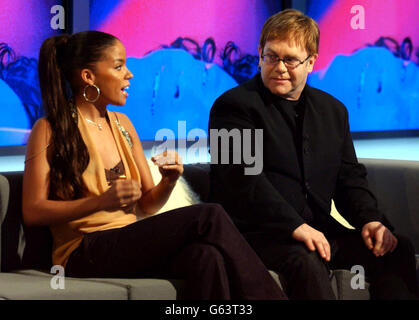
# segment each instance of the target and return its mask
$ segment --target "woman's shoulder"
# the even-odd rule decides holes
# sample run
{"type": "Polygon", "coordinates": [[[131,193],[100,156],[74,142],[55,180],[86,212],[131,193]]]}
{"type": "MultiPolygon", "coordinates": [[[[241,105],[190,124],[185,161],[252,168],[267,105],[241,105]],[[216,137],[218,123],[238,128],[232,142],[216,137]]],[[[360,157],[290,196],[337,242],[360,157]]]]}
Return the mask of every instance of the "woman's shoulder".
{"type": "Polygon", "coordinates": [[[32,128],[30,135],[27,142],[27,153],[25,163],[33,158],[34,158],[50,146],[51,132],[51,128],[49,122],[46,118],[39,118],[35,123],[32,128]]]}
{"type": "Polygon", "coordinates": [[[50,135],[51,131],[51,127],[49,122],[46,117],[41,117],[43,118],[39,118],[34,124],[31,130],[31,134],[42,133],[46,133],[44,134],[50,135]]]}

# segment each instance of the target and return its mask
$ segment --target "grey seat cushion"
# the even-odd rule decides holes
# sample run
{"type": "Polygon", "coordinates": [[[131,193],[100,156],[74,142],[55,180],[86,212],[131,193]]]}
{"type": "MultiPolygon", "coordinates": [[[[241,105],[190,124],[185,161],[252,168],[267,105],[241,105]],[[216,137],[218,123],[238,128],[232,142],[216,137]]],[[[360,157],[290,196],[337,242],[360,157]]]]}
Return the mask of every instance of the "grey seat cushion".
{"type": "Polygon", "coordinates": [[[356,275],[347,270],[334,270],[332,278],[332,286],[336,296],[338,300],[370,300],[369,287],[369,283],[365,281],[365,286],[360,288],[352,288],[351,283],[354,276],[356,275]]]}
{"type": "Polygon", "coordinates": [[[66,277],[64,284],[64,289],[52,289],[51,284],[52,274],[48,274],[40,271],[30,270],[26,270],[22,272],[4,273],[0,273],[0,299],[37,300],[128,300],[128,293],[125,287],[120,285],[115,284],[90,281],[83,279],[70,278],[66,277]]]}
{"type": "Polygon", "coordinates": [[[419,161],[392,160],[374,159],[359,159],[359,161],[365,165],[368,171],[368,181],[371,189],[377,197],[378,205],[379,209],[383,212],[395,227],[395,233],[399,233],[409,238],[412,242],[415,248],[416,253],[419,254],[419,161]]]}
{"type": "MultiPolygon", "coordinates": [[[[55,291],[63,291],[67,290],[67,283],[72,286],[82,283],[82,285],[78,290],[82,291],[87,286],[91,286],[90,292],[88,292],[88,297],[93,296],[93,299],[105,299],[107,298],[95,297],[94,290],[97,288],[103,287],[108,291],[112,291],[116,289],[117,296],[122,288],[126,295],[121,299],[138,300],[176,300],[183,287],[183,281],[181,280],[142,278],[81,278],[65,277],[65,290],[52,290],[55,291]]],[[[53,275],[46,272],[31,269],[29,270],[20,270],[13,273],[0,273],[0,275],[4,275],[8,274],[25,276],[33,276],[37,278],[42,278],[42,282],[51,290],[49,283],[53,276],[53,275]]],[[[85,299],[83,296],[78,299],[85,299]]],[[[57,299],[54,295],[53,299],[57,299]]],[[[59,299],[62,296],[58,295],[59,299]]]]}
{"type": "Polygon", "coordinates": [[[179,295],[182,291],[183,285],[183,280],[161,279],[155,279],[149,278],[141,279],[137,279],[99,278],[90,278],[87,280],[98,283],[106,283],[118,285],[125,287],[128,293],[128,300],[174,300],[179,299],[179,295]]]}
{"type": "MultiPolygon", "coordinates": [[[[0,227],[2,226],[3,220],[6,215],[7,210],[8,206],[9,197],[10,189],[8,181],[3,175],[0,175],[0,227]]],[[[1,269],[1,260],[2,256],[1,251],[2,247],[2,243],[1,228],[0,229],[0,271],[1,269]]]]}

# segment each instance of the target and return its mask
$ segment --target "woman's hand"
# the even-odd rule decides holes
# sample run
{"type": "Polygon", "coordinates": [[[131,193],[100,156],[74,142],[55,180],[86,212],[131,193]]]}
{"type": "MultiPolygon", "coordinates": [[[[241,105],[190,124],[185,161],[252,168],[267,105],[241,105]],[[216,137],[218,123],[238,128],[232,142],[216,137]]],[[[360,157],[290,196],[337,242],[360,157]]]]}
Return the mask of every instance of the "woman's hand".
{"type": "Polygon", "coordinates": [[[142,194],[141,187],[140,183],[134,180],[125,180],[119,179],[114,181],[109,189],[105,192],[99,196],[100,205],[102,210],[111,211],[122,209],[127,210],[127,208],[130,208],[141,198],[142,194]]]}
{"type": "Polygon", "coordinates": [[[162,153],[151,158],[152,162],[157,165],[162,176],[162,180],[166,182],[167,184],[171,185],[175,185],[178,178],[182,175],[184,170],[181,158],[176,151],[172,150],[167,150],[162,153]]]}

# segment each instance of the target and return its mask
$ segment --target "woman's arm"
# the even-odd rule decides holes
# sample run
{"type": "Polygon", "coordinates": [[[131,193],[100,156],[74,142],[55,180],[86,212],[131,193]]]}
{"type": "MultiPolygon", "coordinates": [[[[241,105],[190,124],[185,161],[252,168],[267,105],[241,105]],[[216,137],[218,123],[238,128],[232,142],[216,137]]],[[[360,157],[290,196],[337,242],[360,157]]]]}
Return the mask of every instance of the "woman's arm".
{"type": "Polygon", "coordinates": [[[115,184],[106,192],[99,196],[92,196],[76,200],[64,201],[48,200],[49,188],[49,178],[50,168],[47,155],[52,153],[49,145],[51,137],[51,132],[50,127],[46,119],[42,118],[36,122],[28,140],[24,174],[23,179],[22,208],[24,223],[29,226],[40,225],[52,225],[66,222],[80,218],[101,210],[115,210],[138,200],[140,196],[139,185],[134,182],[128,181],[119,181],[115,184]]]}
{"type": "Polygon", "coordinates": [[[159,166],[159,169],[162,175],[161,181],[155,186],[153,180],[140,140],[134,127],[128,117],[121,113],[117,113],[121,123],[130,134],[133,144],[132,149],[134,158],[140,173],[142,189],[142,196],[139,201],[139,205],[143,213],[147,216],[153,214],[163,207],[169,198],[178,178],[183,172],[183,166],[179,156],[173,151],[169,151],[166,157],[161,156],[154,159],[154,163],[159,166]],[[168,165],[167,160],[173,160],[177,160],[175,164],[168,165]]]}

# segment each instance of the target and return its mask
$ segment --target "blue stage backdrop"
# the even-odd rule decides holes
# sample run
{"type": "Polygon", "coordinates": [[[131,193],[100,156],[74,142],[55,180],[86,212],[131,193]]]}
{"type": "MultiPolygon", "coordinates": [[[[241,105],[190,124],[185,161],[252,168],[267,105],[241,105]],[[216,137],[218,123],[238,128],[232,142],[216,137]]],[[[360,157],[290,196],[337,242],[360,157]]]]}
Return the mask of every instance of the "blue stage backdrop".
{"type": "MultiPolygon", "coordinates": [[[[207,134],[208,113],[214,100],[225,91],[247,80],[257,72],[257,44],[261,28],[267,17],[280,10],[280,0],[210,0],[147,1],[143,0],[90,0],[90,29],[108,32],[120,38],[126,47],[128,59],[127,64],[133,73],[127,103],[123,108],[111,106],[110,109],[123,111],[131,118],[142,140],[154,140],[159,129],[170,129],[177,138],[184,138],[189,131],[201,137],[207,134]]],[[[352,132],[419,129],[419,81],[418,77],[419,35],[415,18],[419,15],[419,3],[415,0],[362,1],[354,0],[306,0],[307,13],[319,23],[321,34],[319,58],[309,81],[311,85],[326,91],[340,99],[348,108],[352,132]]],[[[37,70],[37,56],[42,41],[52,35],[61,33],[51,28],[51,8],[62,2],[51,0],[22,0],[12,1],[0,0],[0,92],[2,111],[0,122],[0,146],[24,145],[33,123],[43,114],[40,98],[37,70]]]]}
{"type": "Polygon", "coordinates": [[[408,130],[419,129],[419,30],[417,24],[417,18],[419,14],[419,2],[415,0],[391,1],[313,0],[308,2],[308,14],[318,22],[321,34],[319,56],[314,73],[310,77],[309,84],[330,93],[342,101],[348,108],[351,130],[355,132],[395,130],[408,130]]]}
{"type": "Polygon", "coordinates": [[[57,35],[64,31],[59,28],[64,26],[60,23],[65,22],[65,11],[62,12],[62,1],[52,0],[37,1],[33,0],[0,0],[0,106],[1,110],[0,125],[0,146],[7,146],[24,145],[33,125],[38,118],[43,116],[37,70],[38,53],[43,41],[50,36],[57,35]],[[58,20],[61,12],[63,19],[58,20]]]}

